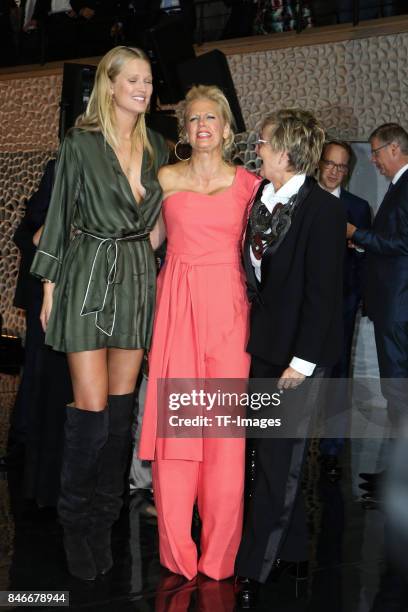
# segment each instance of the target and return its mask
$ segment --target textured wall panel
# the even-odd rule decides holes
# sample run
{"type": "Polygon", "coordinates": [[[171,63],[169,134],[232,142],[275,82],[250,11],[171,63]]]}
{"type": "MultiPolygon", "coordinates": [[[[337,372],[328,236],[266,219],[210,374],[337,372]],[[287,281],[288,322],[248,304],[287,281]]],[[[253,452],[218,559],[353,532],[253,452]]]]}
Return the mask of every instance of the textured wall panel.
{"type": "Polygon", "coordinates": [[[47,151],[56,149],[58,145],[58,131],[59,101],[63,77],[55,75],[35,78],[0,81],[0,152],[36,151],[43,150],[47,151]]]}
{"type": "Polygon", "coordinates": [[[36,151],[38,152],[0,153],[0,254],[0,310],[3,316],[3,322],[4,326],[21,334],[24,332],[24,320],[22,311],[12,306],[19,263],[19,251],[12,241],[12,237],[25,211],[25,201],[36,188],[42,175],[46,162],[53,154],[48,151],[36,151]]]}
{"type": "MultiPolygon", "coordinates": [[[[7,588],[8,582],[8,569],[11,562],[13,548],[14,532],[14,523],[10,507],[9,490],[7,479],[0,479],[0,583],[3,588],[7,588]]],[[[9,426],[9,415],[13,405],[19,382],[19,377],[15,376],[7,376],[0,373],[0,455],[4,454],[6,450],[8,430],[9,426]]]]}
{"type": "Polygon", "coordinates": [[[315,111],[331,134],[344,138],[359,140],[365,139],[378,124],[389,121],[397,121],[408,124],[408,78],[406,68],[408,56],[408,34],[399,34],[358,40],[234,56],[228,58],[248,129],[253,130],[264,114],[284,106],[298,106],[315,111]]]}

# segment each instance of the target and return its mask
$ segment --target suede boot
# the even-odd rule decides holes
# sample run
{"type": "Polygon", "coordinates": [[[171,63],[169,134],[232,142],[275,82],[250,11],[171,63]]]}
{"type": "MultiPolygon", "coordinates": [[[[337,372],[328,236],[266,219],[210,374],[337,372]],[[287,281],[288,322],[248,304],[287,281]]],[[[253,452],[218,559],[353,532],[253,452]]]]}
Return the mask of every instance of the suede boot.
{"type": "Polygon", "coordinates": [[[92,505],[92,528],[89,538],[89,542],[95,561],[98,573],[105,574],[110,570],[113,564],[111,548],[111,527],[118,519],[123,503],[123,496],[127,474],[127,469],[130,464],[130,456],[132,443],[131,434],[131,428],[134,412],[134,393],[125,395],[108,396],[109,424],[109,432],[108,439],[100,455],[96,487],[92,505]]]}
{"type": "Polygon", "coordinates": [[[91,529],[91,507],[97,480],[99,462],[101,450],[106,443],[108,435],[108,411],[96,412],[79,409],[75,407],[68,406],[65,428],[65,436],[61,475],[61,489],[57,507],[59,518],[64,530],[64,545],[69,570],[72,575],[84,580],[91,580],[95,579],[97,572],[92,552],[87,539],[91,529]]]}

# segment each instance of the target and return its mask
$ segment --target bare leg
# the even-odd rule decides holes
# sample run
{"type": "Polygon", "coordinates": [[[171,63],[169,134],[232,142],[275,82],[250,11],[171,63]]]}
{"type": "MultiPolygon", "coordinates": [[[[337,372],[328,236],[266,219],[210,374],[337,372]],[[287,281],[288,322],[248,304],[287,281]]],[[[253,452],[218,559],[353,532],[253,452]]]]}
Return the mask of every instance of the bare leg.
{"type": "Polygon", "coordinates": [[[144,353],[144,349],[128,350],[115,348],[68,353],[68,360],[73,388],[75,406],[79,408],[94,411],[103,410],[106,405],[108,393],[112,395],[124,395],[134,392],[144,353]]]}
{"type": "Polygon", "coordinates": [[[109,395],[124,395],[134,392],[144,353],[144,349],[128,350],[111,347],[108,351],[108,363],[109,395]]]}
{"type": "Polygon", "coordinates": [[[95,412],[101,411],[105,409],[107,403],[108,387],[108,378],[107,349],[97,349],[99,350],[84,351],[72,353],[68,353],[68,363],[70,371],[74,395],[74,403],[77,408],[95,412]]]}

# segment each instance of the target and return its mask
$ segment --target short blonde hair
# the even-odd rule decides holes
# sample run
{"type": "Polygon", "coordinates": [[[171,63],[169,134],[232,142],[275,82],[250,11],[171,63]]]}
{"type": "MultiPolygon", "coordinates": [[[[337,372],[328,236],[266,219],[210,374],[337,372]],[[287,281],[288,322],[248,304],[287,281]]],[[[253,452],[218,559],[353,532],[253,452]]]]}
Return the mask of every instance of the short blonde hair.
{"type": "Polygon", "coordinates": [[[266,130],[266,138],[274,151],[285,151],[288,155],[291,170],[309,175],[314,175],[320,159],[325,139],[325,132],[322,126],[311,112],[299,109],[281,109],[267,115],[262,122],[261,130],[266,130]]]}
{"type": "MultiPolygon", "coordinates": [[[[144,61],[150,66],[150,61],[146,54],[139,48],[123,46],[118,46],[113,48],[103,56],[97,67],[94,86],[85,112],[76,121],[76,127],[90,131],[101,131],[109,144],[115,149],[118,145],[116,132],[114,108],[111,91],[111,85],[128,61],[136,59],[144,61]]],[[[144,113],[140,113],[136,121],[132,136],[132,143],[134,147],[138,142],[147,150],[152,162],[153,158],[153,149],[148,139],[144,113]]]]}
{"type": "Polygon", "coordinates": [[[228,137],[224,140],[222,149],[224,157],[228,157],[233,146],[234,142],[234,128],[235,124],[232,112],[228,101],[221,89],[214,85],[197,85],[190,88],[182,104],[178,114],[179,124],[179,134],[181,139],[185,141],[187,138],[186,119],[189,107],[194,101],[201,99],[205,99],[215,103],[218,107],[223,120],[228,125],[230,129],[228,137]]]}

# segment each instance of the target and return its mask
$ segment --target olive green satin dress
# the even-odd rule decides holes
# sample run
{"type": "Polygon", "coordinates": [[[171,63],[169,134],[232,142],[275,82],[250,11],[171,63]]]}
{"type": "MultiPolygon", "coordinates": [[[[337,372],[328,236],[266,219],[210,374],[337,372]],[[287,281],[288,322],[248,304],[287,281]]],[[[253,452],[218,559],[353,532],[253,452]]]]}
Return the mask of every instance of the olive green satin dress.
{"type": "Polygon", "coordinates": [[[149,129],[148,136],[154,150],[153,165],[146,150],[143,155],[141,180],[146,192],[139,205],[135,200],[129,183],[112,148],[106,143],[101,133],[73,129],[66,136],[60,150],[52,196],[42,236],[31,269],[35,276],[56,282],[51,314],[46,333],[46,342],[56,350],[67,352],[90,350],[106,347],[115,347],[128,349],[149,348],[151,336],[155,298],[156,270],[154,254],[148,236],[158,217],[162,201],[162,193],[157,177],[158,168],[167,161],[168,149],[162,137],[149,129]]]}

